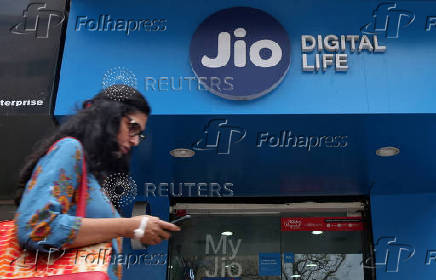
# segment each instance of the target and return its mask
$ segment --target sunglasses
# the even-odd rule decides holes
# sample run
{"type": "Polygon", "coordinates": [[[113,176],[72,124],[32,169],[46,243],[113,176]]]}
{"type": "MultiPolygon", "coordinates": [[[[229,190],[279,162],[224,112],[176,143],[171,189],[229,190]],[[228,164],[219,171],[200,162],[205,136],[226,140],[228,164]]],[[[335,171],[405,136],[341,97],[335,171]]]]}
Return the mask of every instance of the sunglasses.
{"type": "Polygon", "coordinates": [[[147,137],[143,134],[144,132],[141,128],[140,124],[138,123],[130,117],[129,116],[125,116],[128,118],[129,122],[128,121],[129,136],[132,137],[138,136],[140,141],[140,142],[144,140],[147,137]]]}

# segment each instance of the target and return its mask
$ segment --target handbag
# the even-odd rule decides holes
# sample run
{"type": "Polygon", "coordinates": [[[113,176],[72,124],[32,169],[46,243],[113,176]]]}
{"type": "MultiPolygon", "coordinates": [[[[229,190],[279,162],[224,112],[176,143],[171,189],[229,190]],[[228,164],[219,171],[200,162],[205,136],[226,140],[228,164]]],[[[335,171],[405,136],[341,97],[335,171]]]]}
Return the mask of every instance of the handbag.
{"type": "MultiPolygon", "coordinates": [[[[41,279],[41,277],[48,278],[51,280],[83,280],[87,279],[98,280],[105,280],[109,279],[107,272],[109,264],[112,247],[111,242],[96,244],[80,248],[66,249],[57,249],[52,253],[41,253],[37,251],[28,251],[20,247],[17,235],[17,228],[14,220],[0,221],[0,279],[41,279]]],[[[85,159],[83,156],[82,175],[78,192],[76,216],[85,217],[86,209],[86,200],[88,193],[87,176],[85,159]]],[[[53,149],[57,142],[63,139],[63,138],[55,142],[50,148],[47,153],[53,149]]]]}

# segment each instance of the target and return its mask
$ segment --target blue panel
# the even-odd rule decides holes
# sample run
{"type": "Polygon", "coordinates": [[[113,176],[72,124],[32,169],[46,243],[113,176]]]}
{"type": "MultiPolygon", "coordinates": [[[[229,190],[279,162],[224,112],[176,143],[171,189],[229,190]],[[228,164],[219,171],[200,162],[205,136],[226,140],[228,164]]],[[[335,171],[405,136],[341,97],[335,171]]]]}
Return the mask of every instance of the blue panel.
{"type": "MultiPolygon", "coordinates": [[[[135,264],[123,267],[123,279],[137,279],[138,275],[146,275],[152,279],[166,279],[167,266],[168,260],[168,241],[164,241],[158,245],[150,246],[146,249],[142,250],[132,250],[129,239],[124,239],[123,246],[123,253],[128,256],[132,255],[133,263],[136,257],[139,261],[135,264]],[[145,256],[141,260],[141,255],[145,256]]],[[[144,169],[141,164],[133,164],[131,170],[133,179],[137,182],[142,182],[151,174],[157,178],[167,178],[171,176],[171,169],[162,161],[156,161],[151,168],[144,169]]],[[[149,197],[145,198],[143,194],[143,189],[140,184],[138,191],[138,196],[136,197],[136,201],[147,201],[149,204],[150,215],[156,216],[163,220],[169,221],[169,201],[168,197],[149,197]]],[[[121,210],[123,215],[124,216],[131,216],[133,203],[121,210]]],[[[138,162],[136,155],[133,158],[133,162],[138,162]]]]}
{"type": "MultiPolygon", "coordinates": [[[[130,244],[130,239],[125,238],[123,241],[123,255],[130,259],[123,267],[123,279],[137,279],[138,275],[143,275],[145,274],[152,279],[165,279],[166,277],[168,258],[168,241],[164,241],[157,245],[147,247],[147,249],[133,250],[130,244]]],[[[163,220],[169,220],[169,206],[168,199],[162,197],[160,198],[152,198],[147,200],[151,206],[151,211],[150,215],[156,216],[163,220]]],[[[122,209],[123,214],[131,213],[131,209],[122,209]]],[[[142,201],[141,196],[136,199],[142,201]]]]}
{"type": "Polygon", "coordinates": [[[322,195],[369,195],[371,187],[374,193],[395,193],[426,192],[435,190],[436,174],[432,171],[436,166],[436,159],[428,156],[436,152],[433,141],[436,136],[436,130],[432,129],[436,120],[434,115],[379,115],[375,116],[345,115],[288,116],[284,115],[262,116],[180,116],[176,118],[169,116],[155,116],[150,119],[147,130],[148,138],[136,150],[133,165],[140,193],[147,197],[159,196],[159,184],[163,183],[161,190],[170,189],[168,192],[160,192],[164,196],[171,196],[171,187],[174,196],[196,197],[239,196],[299,196],[322,195]],[[294,139],[287,148],[280,136],[283,131],[291,131],[292,135],[312,141],[312,148],[304,141],[293,148],[294,139]],[[193,158],[172,158],[168,151],[179,147],[194,148],[196,153],[193,158]],[[392,158],[382,158],[375,155],[376,149],[391,145],[400,148],[400,154],[392,158]],[[210,138],[207,148],[199,149],[205,139],[205,126],[210,138]],[[245,132],[245,137],[238,142],[240,135],[234,132],[231,139],[228,130],[245,132]],[[212,124],[225,121],[226,125],[218,126],[212,124]],[[220,191],[214,191],[218,186],[210,183],[219,183],[220,191]],[[338,135],[346,138],[334,141],[338,135]],[[146,183],[151,183],[150,188],[146,191],[146,183]],[[207,183],[205,187],[198,186],[199,183],[207,183]],[[225,183],[230,183],[229,188],[225,188],[225,183]],[[195,186],[190,188],[189,184],[194,182],[195,186]],[[273,140],[266,143],[263,139],[273,140]],[[198,140],[204,140],[197,146],[198,140]],[[277,141],[282,141],[276,148],[277,141]],[[218,141],[218,145],[210,144],[218,141]]]}
{"type": "Polygon", "coordinates": [[[141,174],[136,184],[144,189],[139,192],[148,197],[159,196],[159,184],[163,183],[167,189],[167,184],[174,183],[173,192],[175,197],[183,193],[184,197],[251,196],[352,195],[368,194],[366,151],[364,117],[360,116],[283,116],[217,116],[153,117],[147,127],[148,138],[136,149],[137,156],[132,164],[135,168],[134,173],[141,174]],[[178,147],[191,148],[200,140],[205,138],[204,129],[209,124],[208,133],[212,142],[219,142],[218,146],[196,151],[194,158],[171,158],[169,151],[178,147]],[[244,131],[246,136],[239,142],[226,146],[229,141],[228,129],[244,131]],[[293,147],[296,138],[292,138],[288,147],[279,136],[283,129],[304,140],[293,147]],[[228,123],[221,127],[218,135],[210,123],[223,120],[228,123]],[[272,145],[261,140],[261,133],[268,134],[270,140],[275,135],[272,145]],[[157,168],[156,163],[167,168],[169,177],[162,176],[162,170],[157,168]],[[284,147],[272,147],[279,137],[284,147]],[[157,189],[148,188],[146,192],[146,183],[152,183],[157,189]],[[212,183],[221,190],[216,192],[212,183]],[[311,145],[304,146],[311,138],[311,145]],[[189,183],[195,184],[190,191],[189,183]],[[199,183],[207,183],[202,188],[199,183]],[[333,139],[342,136],[346,139],[333,139]],[[226,188],[225,183],[231,184],[226,188]]]}
{"type": "MultiPolygon", "coordinates": [[[[67,32],[67,37],[61,72],[61,78],[55,113],[59,115],[70,114],[76,102],[89,97],[101,88],[104,74],[117,67],[125,67],[136,77],[138,89],[144,92],[151,102],[155,114],[269,114],[358,113],[431,113],[436,111],[435,83],[431,82],[435,74],[436,53],[434,49],[436,42],[436,21],[431,16],[436,14],[436,3],[432,1],[403,1],[386,3],[366,0],[344,1],[300,0],[296,1],[278,0],[273,3],[261,0],[199,1],[147,1],[139,0],[117,1],[100,0],[96,1],[76,0],[72,2],[67,32]],[[182,90],[172,90],[169,79],[164,79],[159,90],[146,89],[146,76],[159,81],[160,77],[172,78],[173,89],[179,86],[179,77],[195,77],[191,65],[189,52],[192,36],[205,18],[220,10],[236,6],[247,6],[267,12],[282,25],[289,35],[290,47],[290,69],[277,88],[259,99],[250,101],[226,100],[203,90],[197,90],[195,80],[190,91],[187,80],[182,80],[182,90]],[[348,42],[346,48],[349,70],[345,72],[337,72],[331,67],[324,72],[312,73],[302,71],[301,35],[368,35],[371,39],[371,44],[375,46],[372,37],[373,30],[378,37],[379,44],[386,47],[385,53],[351,52],[348,42]],[[165,31],[131,31],[128,35],[123,31],[104,31],[103,25],[96,25],[102,16],[109,16],[113,19],[157,19],[153,28],[165,31]]],[[[233,66],[235,74],[245,71],[258,81],[257,71],[233,66]]],[[[247,31],[246,42],[251,46],[253,32],[247,31]]],[[[313,64],[315,53],[309,53],[309,62],[313,64]]],[[[212,57],[214,50],[204,50],[212,57]]],[[[242,81],[235,80],[236,85],[242,81]]]]}
{"type": "Polygon", "coordinates": [[[436,272],[436,265],[435,261],[436,251],[435,243],[436,219],[434,213],[436,206],[434,202],[436,198],[436,193],[424,193],[426,194],[392,195],[371,195],[371,202],[373,233],[376,252],[376,263],[377,279],[382,280],[414,279],[418,276],[419,279],[433,279],[436,272]]]}
{"type": "Polygon", "coordinates": [[[258,263],[259,269],[259,276],[280,276],[281,274],[281,257],[280,253],[259,253],[258,263]]]}
{"type": "Polygon", "coordinates": [[[373,194],[419,193],[436,192],[436,174],[434,171],[436,167],[436,159],[432,156],[436,151],[433,143],[436,136],[435,124],[436,116],[432,115],[407,115],[397,116],[387,115],[383,117],[379,116],[373,116],[367,126],[366,134],[367,140],[367,157],[369,169],[368,178],[371,184],[373,194]],[[399,155],[391,158],[381,158],[375,155],[375,150],[380,147],[389,146],[399,147],[401,151],[399,155]]]}

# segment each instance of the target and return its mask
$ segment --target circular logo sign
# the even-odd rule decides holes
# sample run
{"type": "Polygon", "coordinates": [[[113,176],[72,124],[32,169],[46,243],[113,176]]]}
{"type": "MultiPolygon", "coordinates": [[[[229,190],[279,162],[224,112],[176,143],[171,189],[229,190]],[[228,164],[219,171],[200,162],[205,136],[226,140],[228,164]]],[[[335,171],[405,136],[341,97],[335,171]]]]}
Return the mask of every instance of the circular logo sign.
{"type": "Polygon", "coordinates": [[[260,10],[247,7],[236,7],[219,11],[205,19],[199,26],[193,35],[190,47],[190,59],[193,70],[199,82],[209,91],[224,98],[234,100],[251,100],[262,96],[273,90],[282,80],[290,67],[290,46],[289,37],[283,26],[272,16],[260,10]]]}

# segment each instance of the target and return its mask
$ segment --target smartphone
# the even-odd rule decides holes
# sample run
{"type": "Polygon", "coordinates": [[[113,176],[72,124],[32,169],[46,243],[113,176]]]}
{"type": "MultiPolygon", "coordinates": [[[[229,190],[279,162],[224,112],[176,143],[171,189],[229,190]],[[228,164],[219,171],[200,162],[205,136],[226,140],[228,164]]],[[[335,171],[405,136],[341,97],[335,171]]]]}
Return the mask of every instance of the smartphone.
{"type": "Polygon", "coordinates": [[[183,216],[179,218],[172,221],[170,222],[173,224],[178,225],[176,226],[181,226],[184,222],[190,219],[191,219],[191,215],[186,215],[184,216],[183,216]]]}

